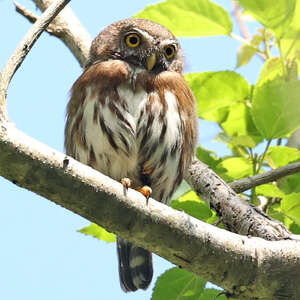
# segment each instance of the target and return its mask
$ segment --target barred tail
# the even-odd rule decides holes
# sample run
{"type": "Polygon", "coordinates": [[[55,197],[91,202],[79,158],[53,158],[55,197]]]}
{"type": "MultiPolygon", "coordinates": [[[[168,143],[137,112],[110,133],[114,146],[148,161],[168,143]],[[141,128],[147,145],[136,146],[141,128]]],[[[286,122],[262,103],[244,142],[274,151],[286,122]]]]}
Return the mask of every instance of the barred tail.
{"type": "Polygon", "coordinates": [[[152,279],[153,272],[152,261],[152,253],[140,247],[134,245],[128,241],[124,239],[117,237],[117,248],[119,263],[119,269],[120,283],[122,288],[125,292],[134,291],[138,289],[147,289],[152,279]]]}

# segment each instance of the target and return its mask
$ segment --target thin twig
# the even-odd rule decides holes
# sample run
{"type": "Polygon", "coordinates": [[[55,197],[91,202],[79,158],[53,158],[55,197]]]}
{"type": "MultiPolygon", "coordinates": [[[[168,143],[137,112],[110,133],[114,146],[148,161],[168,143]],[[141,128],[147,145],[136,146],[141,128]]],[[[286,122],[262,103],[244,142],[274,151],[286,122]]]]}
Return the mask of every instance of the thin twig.
{"type": "Polygon", "coordinates": [[[261,50],[257,47],[252,44],[251,43],[251,42],[238,35],[234,34],[235,33],[231,32],[230,35],[232,38],[240,42],[244,45],[251,47],[256,50],[256,54],[263,59],[264,62],[267,58],[264,52],[264,51],[261,50]]]}
{"type": "Polygon", "coordinates": [[[59,0],[53,3],[49,7],[34,24],[27,33],[14,52],[7,62],[0,74],[0,118],[7,119],[6,100],[6,93],[10,82],[13,76],[24,60],[26,56],[32,47],[43,31],[48,25],[56,16],[66,5],[70,0],[59,0]]]}
{"type": "Polygon", "coordinates": [[[267,58],[265,54],[265,53],[258,48],[251,44],[250,39],[251,41],[251,37],[248,31],[248,29],[247,27],[242,20],[241,17],[239,6],[236,2],[235,0],[232,0],[233,12],[233,14],[237,22],[242,37],[239,36],[234,34],[235,33],[231,33],[231,37],[243,43],[243,44],[250,45],[254,48],[256,48],[257,53],[256,53],[264,62],[267,58]]]}
{"type": "MultiPolygon", "coordinates": [[[[53,21],[50,26],[46,29],[48,33],[60,39],[69,49],[79,63],[82,68],[88,59],[89,52],[89,48],[92,40],[89,34],[85,28],[81,24],[79,20],[72,11],[70,7],[66,7],[53,21]]],[[[29,21],[34,22],[37,16],[33,13],[22,6],[19,3],[15,2],[16,10],[18,12],[22,15],[29,21]]],[[[53,0],[34,0],[35,4],[38,6],[41,11],[45,11],[51,4],[53,0]]]]}
{"type": "MultiPolygon", "coordinates": [[[[39,16],[35,14],[19,3],[15,1],[14,4],[17,12],[24,16],[29,22],[34,23],[35,23],[39,16]]],[[[57,27],[52,24],[49,24],[47,28],[45,28],[45,32],[46,31],[50,34],[59,37],[60,35],[60,31],[57,27]]]]}
{"type": "Polygon", "coordinates": [[[238,24],[241,34],[246,40],[250,40],[250,35],[247,27],[242,20],[241,17],[239,6],[234,0],[232,0],[233,12],[235,18],[238,24]]]}
{"type": "Polygon", "coordinates": [[[240,193],[259,185],[265,184],[279,179],[286,176],[300,172],[300,162],[295,162],[297,163],[292,163],[282,167],[260,174],[250,177],[239,180],[237,180],[229,184],[232,189],[237,193],[240,193]]]}

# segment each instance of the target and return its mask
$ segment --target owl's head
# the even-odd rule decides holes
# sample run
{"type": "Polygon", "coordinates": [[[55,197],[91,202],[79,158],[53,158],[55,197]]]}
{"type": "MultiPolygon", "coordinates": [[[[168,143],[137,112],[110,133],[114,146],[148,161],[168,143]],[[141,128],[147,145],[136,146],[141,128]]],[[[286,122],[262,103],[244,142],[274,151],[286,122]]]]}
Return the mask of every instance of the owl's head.
{"type": "Polygon", "coordinates": [[[171,71],[182,72],[183,66],[183,57],[181,48],[179,42],[171,32],[161,25],[148,20],[140,19],[125,19],[112,24],[104,29],[93,41],[90,51],[90,56],[88,66],[98,61],[103,61],[111,59],[117,59],[125,61],[133,68],[141,68],[156,74],[166,70],[171,71]]]}

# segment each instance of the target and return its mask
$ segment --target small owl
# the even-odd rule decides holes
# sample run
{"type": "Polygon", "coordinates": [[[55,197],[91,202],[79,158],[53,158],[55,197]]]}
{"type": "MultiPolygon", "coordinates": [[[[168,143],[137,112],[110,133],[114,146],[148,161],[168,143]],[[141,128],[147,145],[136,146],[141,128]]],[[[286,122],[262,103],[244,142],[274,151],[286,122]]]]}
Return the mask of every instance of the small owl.
{"type": "MultiPolygon", "coordinates": [[[[67,154],[120,182],[124,178],[129,178],[133,188],[143,191],[143,186],[151,187],[153,198],[168,205],[172,195],[181,182],[185,173],[191,162],[194,155],[197,137],[197,120],[194,95],[183,78],[183,54],[179,43],[172,33],[162,26],[151,21],[140,19],[126,19],[112,24],[103,30],[94,40],[91,46],[89,60],[82,74],[73,85],[67,109],[67,118],[65,130],[65,146],[67,154]]],[[[126,292],[149,287],[153,275],[152,253],[121,238],[117,238],[117,250],[119,261],[119,270],[121,287],[126,292]]]]}

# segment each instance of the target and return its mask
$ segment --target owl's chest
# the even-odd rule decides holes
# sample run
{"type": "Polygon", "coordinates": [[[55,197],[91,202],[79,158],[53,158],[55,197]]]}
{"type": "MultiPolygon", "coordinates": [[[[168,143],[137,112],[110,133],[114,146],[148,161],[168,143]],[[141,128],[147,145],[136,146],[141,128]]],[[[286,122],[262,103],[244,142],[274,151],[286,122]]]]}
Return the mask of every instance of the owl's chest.
{"type": "MultiPolygon", "coordinates": [[[[142,169],[151,169],[156,168],[157,172],[164,167],[162,161],[167,162],[167,157],[171,158],[174,165],[178,165],[179,157],[176,153],[175,148],[180,146],[182,141],[181,122],[176,97],[169,91],[164,92],[164,99],[161,99],[155,91],[149,94],[143,88],[132,89],[130,84],[123,84],[114,90],[108,91],[104,91],[104,95],[100,95],[94,92],[91,88],[87,91],[87,95],[83,105],[83,121],[85,140],[88,147],[93,154],[94,161],[92,166],[102,172],[116,179],[127,176],[135,177],[135,174],[142,169]]],[[[81,161],[89,163],[89,157],[84,157],[81,161]]],[[[85,156],[82,152],[80,156],[85,156]]]]}

